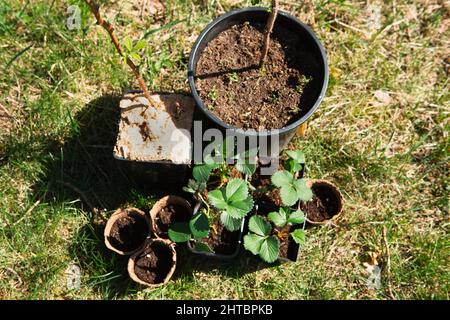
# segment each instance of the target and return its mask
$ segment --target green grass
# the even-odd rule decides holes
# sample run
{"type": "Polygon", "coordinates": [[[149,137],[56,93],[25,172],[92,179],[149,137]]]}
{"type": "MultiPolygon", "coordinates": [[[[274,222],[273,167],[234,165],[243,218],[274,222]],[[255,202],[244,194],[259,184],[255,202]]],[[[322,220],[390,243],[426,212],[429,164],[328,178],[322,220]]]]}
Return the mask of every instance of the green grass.
{"type": "MultiPolygon", "coordinates": [[[[118,119],[118,103],[122,90],[137,87],[131,74],[121,61],[104,31],[96,27],[93,19],[84,8],[84,30],[69,31],[64,24],[67,3],[48,0],[8,1],[0,6],[0,103],[11,117],[0,117],[0,298],[147,299],[207,298],[272,299],[391,299],[387,288],[390,281],[393,297],[400,299],[449,299],[449,259],[450,253],[448,187],[449,165],[449,113],[447,39],[449,20],[448,9],[418,1],[385,1],[381,6],[381,29],[370,34],[364,2],[328,0],[313,1],[306,5],[293,1],[282,2],[282,7],[311,25],[325,46],[331,71],[330,86],[324,101],[309,123],[308,135],[291,142],[306,152],[310,177],[331,179],[341,188],[346,200],[344,216],[338,225],[307,229],[307,241],[297,263],[268,269],[245,257],[232,265],[202,262],[181,251],[176,276],[167,286],[153,290],[136,286],[128,278],[125,270],[126,260],[107,251],[102,240],[103,227],[102,216],[108,217],[117,207],[131,205],[147,210],[166,191],[134,182],[112,158],[118,119]],[[378,290],[367,289],[365,263],[370,253],[376,253],[382,269],[382,287],[378,290]],[[82,268],[82,287],[77,291],[67,291],[64,271],[72,261],[82,268]],[[383,226],[387,230],[392,275],[389,280],[382,234],[383,226]],[[377,90],[389,93],[390,101],[379,102],[375,96],[377,90]],[[89,204],[99,211],[94,215],[89,204]]],[[[140,21],[140,1],[101,1],[121,39],[145,37],[149,41],[142,70],[151,91],[188,91],[186,80],[187,57],[198,34],[219,12],[249,5],[250,1],[209,1],[206,9],[198,1],[168,0],[164,14],[156,21],[148,14],[140,21]]]]}

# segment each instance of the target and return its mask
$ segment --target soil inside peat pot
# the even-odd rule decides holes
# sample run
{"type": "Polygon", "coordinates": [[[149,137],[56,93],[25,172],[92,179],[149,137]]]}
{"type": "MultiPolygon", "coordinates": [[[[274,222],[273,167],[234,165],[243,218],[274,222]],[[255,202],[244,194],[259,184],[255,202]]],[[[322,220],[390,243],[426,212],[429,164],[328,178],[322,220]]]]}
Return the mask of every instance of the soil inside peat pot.
{"type": "Polygon", "coordinates": [[[239,241],[240,231],[229,232],[219,220],[218,218],[216,221],[212,223],[211,229],[208,238],[202,240],[202,242],[209,246],[216,254],[228,255],[232,255],[236,251],[239,244],[238,241],[239,241]]]}
{"type": "Polygon", "coordinates": [[[175,204],[169,204],[162,208],[156,216],[156,230],[159,235],[167,235],[169,227],[174,223],[181,222],[188,222],[191,217],[191,212],[185,207],[181,205],[175,204]]]}
{"type": "Polygon", "coordinates": [[[148,283],[155,284],[162,283],[170,271],[171,270],[173,261],[172,256],[172,252],[169,246],[157,241],[148,244],[135,260],[135,265],[134,270],[137,277],[143,281],[148,283]]]}
{"type": "Polygon", "coordinates": [[[338,200],[336,196],[331,188],[325,185],[313,185],[312,189],[314,196],[312,200],[308,202],[301,204],[301,209],[306,212],[308,219],[315,222],[320,222],[331,219],[339,210],[339,204],[338,200]]]}
{"type": "Polygon", "coordinates": [[[302,74],[301,64],[309,64],[308,57],[302,50],[302,45],[297,35],[290,30],[279,27],[274,30],[271,39],[268,56],[262,69],[258,65],[260,60],[263,43],[264,24],[251,24],[247,22],[232,27],[222,32],[207,45],[200,55],[196,70],[196,87],[205,106],[224,122],[235,127],[246,129],[253,129],[258,131],[282,128],[298,118],[302,107],[300,103],[303,94],[311,94],[303,91],[312,79],[302,74]]]}
{"type": "Polygon", "coordinates": [[[113,225],[108,239],[111,245],[115,247],[115,248],[124,252],[129,252],[138,249],[143,243],[147,237],[150,231],[149,228],[148,223],[146,222],[144,217],[138,214],[131,214],[131,215],[119,218],[113,225]]]}

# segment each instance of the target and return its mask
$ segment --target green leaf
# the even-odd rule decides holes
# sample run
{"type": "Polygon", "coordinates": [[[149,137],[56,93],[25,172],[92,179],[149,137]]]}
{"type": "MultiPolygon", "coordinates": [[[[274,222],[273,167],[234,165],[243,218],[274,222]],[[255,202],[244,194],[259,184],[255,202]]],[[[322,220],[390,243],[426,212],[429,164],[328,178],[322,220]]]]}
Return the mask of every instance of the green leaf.
{"type": "Polygon", "coordinates": [[[290,158],[297,161],[298,163],[303,164],[305,163],[305,155],[302,151],[296,150],[287,150],[286,153],[290,158]]]}
{"type": "Polygon", "coordinates": [[[226,197],[228,202],[232,202],[245,200],[248,196],[248,186],[246,182],[244,180],[240,179],[232,179],[227,183],[226,190],[226,197]]]}
{"type": "Polygon", "coordinates": [[[309,201],[313,198],[313,194],[312,190],[308,187],[306,183],[306,179],[300,179],[293,182],[299,199],[303,201],[309,201]]]}
{"type": "Polygon", "coordinates": [[[210,176],[212,170],[211,169],[208,165],[204,164],[197,164],[199,165],[195,165],[193,169],[193,178],[199,182],[205,182],[205,183],[209,180],[209,176],[210,176]]]}
{"type": "Polygon", "coordinates": [[[227,230],[231,232],[236,231],[240,229],[242,224],[242,218],[237,219],[235,218],[234,218],[226,212],[222,212],[220,218],[221,221],[227,230]]]}
{"type": "Polygon", "coordinates": [[[227,209],[227,205],[228,205],[225,199],[224,192],[224,190],[222,189],[218,189],[208,192],[208,200],[211,204],[212,205],[218,209],[222,210],[227,209]]]}
{"type": "Polygon", "coordinates": [[[293,239],[297,244],[302,245],[306,242],[306,235],[304,230],[302,229],[297,229],[291,233],[291,235],[293,239]]]}
{"type": "Polygon", "coordinates": [[[280,190],[280,196],[282,201],[284,205],[289,206],[291,206],[295,204],[298,200],[298,195],[297,191],[293,186],[289,184],[290,185],[284,185],[280,190]]]}
{"type": "Polygon", "coordinates": [[[251,176],[256,170],[256,164],[249,164],[241,163],[237,163],[235,166],[237,170],[245,175],[251,176]]]}
{"type": "Polygon", "coordinates": [[[191,237],[191,233],[190,231],[189,224],[187,223],[175,223],[169,228],[168,232],[169,238],[173,241],[178,243],[185,242],[189,241],[191,237]]]}
{"type": "Polygon", "coordinates": [[[251,196],[248,196],[247,198],[241,201],[234,201],[228,204],[227,205],[226,209],[227,213],[228,213],[235,218],[242,218],[244,217],[250,212],[254,205],[253,200],[251,196]]]}
{"type": "Polygon", "coordinates": [[[305,219],[304,212],[300,210],[299,210],[290,214],[290,215],[287,222],[291,224],[298,224],[303,223],[305,219]]]}
{"type": "Polygon", "coordinates": [[[263,241],[261,245],[259,255],[265,262],[270,263],[274,262],[278,257],[279,253],[279,243],[278,239],[274,236],[270,236],[263,241]]]}
{"type": "Polygon", "coordinates": [[[206,189],[206,183],[202,182],[197,182],[197,181],[193,179],[189,179],[187,186],[184,186],[182,189],[183,191],[191,193],[202,192],[206,189]]]}
{"type": "Polygon", "coordinates": [[[250,231],[259,235],[263,237],[269,235],[272,229],[270,223],[260,216],[255,215],[250,218],[249,223],[249,229],[250,231]]]}
{"type": "Polygon", "coordinates": [[[249,234],[244,236],[244,248],[252,253],[252,254],[257,255],[260,253],[261,246],[265,239],[265,238],[255,234],[249,234]]]}
{"type": "Polygon", "coordinates": [[[207,216],[203,213],[198,213],[192,217],[189,223],[189,226],[193,236],[195,239],[199,239],[208,237],[210,228],[209,223],[207,216]]]}
{"type": "Polygon", "coordinates": [[[302,169],[302,165],[295,160],[291,159],[288,159],[285,163],[284,165],[285,169],[292,173],[294,173],[298,172],[302,169]]]}
{"type": "Polygon", "coordinates": [[[281,187],[292,183],[293,179],[293,175],[287,171],[283,170],[281,171],[279,171],[274,174],[271,179],[272,182],[275,186],[280,188],[281,187]]]}
{"type": "Polygon", "coordinates": [[[278,227],[283,227],[286,225],[287,221],[287,214],[281,207],[280,210],[277,212],[270,212],[268,215],[268,219],[272,222],[278,227]]]}
{"type": "Polygon", "coordinates": [[[223,158],[223,161],[228,161],[226,160],[230,159],[234,158],[235,144],[235,136],[231,135],[227,135],[223,142],[221,150],[223,158]]]}
{"type": "Polygon", "coordinates": [[[141,58],[137,53],[133,52],[130,53],[130,54],[132,58],[133,59],[137,62],[141,62],[141,58]]]}
{"type": "Polygon", "coordinates": [[[125,48],[129,51],[127,52],[132,52],[133,44],[132,45],[132,40],[130,38],[127,38],[124,40],[124,44],[125,48]]]}
{"type": "Polygon", "coordinates": [[[219,167],[220,165],[220,163],[216,163],[213,158],[211,154],[206,154],[208,155],[204,156],[204,163],[209,167],[211,171],[219,167]]]}
{"type": "Polygon", "coordinates": [[[146,47],[147,44],[146,41],[145,41],[141,39],[142,40],[137,41],[137,42],[134,47],[133,50],[135,52],[136,52],[146,47]]]}
{"type": "Polygon", "coordinates": [[[188,184],[181,189],[184,191],[190,193],[195,193],[197,189],[197,185],[198,186],[196,181],[192,179],[189,179],[188,184]]]}
{"type": "Polygon", "coordinates": [[[251,176],[256,170],[256,160],[258,149],[254,148],[237,155],[236,158],[237,161],[235,166],[237,170],[246,175],[251,176]]]}
{"type": "Polygon", "coordinates": [[[214,253],[214,252],[207,244],[200,242],[195,242],[194,247],[195,250],[199,252],[205,252],[214,253]]]}

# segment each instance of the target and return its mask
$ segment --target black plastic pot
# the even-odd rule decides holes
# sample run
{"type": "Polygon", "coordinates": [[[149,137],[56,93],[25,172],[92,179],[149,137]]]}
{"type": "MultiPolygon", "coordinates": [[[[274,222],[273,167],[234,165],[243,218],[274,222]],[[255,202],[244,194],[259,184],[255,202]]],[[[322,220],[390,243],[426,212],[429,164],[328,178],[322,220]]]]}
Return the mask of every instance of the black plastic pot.
{"type": "MultiPolygon", "coordinates": [[[[191,243],[192,242],[187,242],[187,247],[188,249],[191,253],[199,255],[210,258],[224,260],[231,260],[237,257],[241,249],[241,247],[243,236],[244,229],[246,225],[246,221],[245,217],[242,221],[241,228],[238,230],[239,234],[238,240],[236,245],[236,249],[233,253],[229,255],[221,254],[206,252],[200,252],[196,250],[195,249],[191,243]]],[[[198,202],[193,211],[193,215],[195,215],[198,211],[200,207],[201,206],[198,202]]]]}
{"type": "MultiPolygon", "coordinates": [[[[293,262],[297,261],[298,254],[300,247],[297,243],[290,238],[289,239],[287,257],[278,257],[275,263],[271,263],[277,265],[282,263],[293,262]]],[[[278,211],[279,207],[278,207],[273,204],[260,201],[255,207],[255,214],[258,214],[258,212],[263,210],[266,212],[278,211]]],[[[301,229],[303,227],[300,225],[296,225],[291,227],[290,232],[292,232],[297,229],[301,229]]],[[[246,230],[248,230],[248,226],[246,226],[246,230]]]]}
{"type": "Polygon", "coordinates": [[[260,23],[265,24],[269,14],[266,8],[253,7],[236,10],[229,12],[219,17],[207,26],[200,35],[195,43],[191,52],[188,67],[188,79],[192,94],[198,108],[209,119],[215,127],[224,131],[229,128],[236,135],[267,137],[271,139],[279,138],[279,149],[271,151],[271,155],[277,155],[289,142],[295,134],[298,127],[308,119],[319,106],[325,94],[327,87],[329,74],[326,55],[323,47],[317,37],[309,27],[296,18],[285,12],[279,11],[275,25],[275,31],[279,28],[288,29],[298,35],[304,47],[302,49],[310,62],[303,67],[302,73],[307,76],[311,76],[313,80],[306,87],[300,102],[301,106],[301,110],[297,118],[276,133],[269,131],[260,131],[239,129],[229,125],[221,120],[216,116],[205,106],[198,93],[195,85],[197,63],[203,50],[211,40],[215,38],[219,33],[230,28],[231,26],[247,22],[251,24],[260,23]]]}

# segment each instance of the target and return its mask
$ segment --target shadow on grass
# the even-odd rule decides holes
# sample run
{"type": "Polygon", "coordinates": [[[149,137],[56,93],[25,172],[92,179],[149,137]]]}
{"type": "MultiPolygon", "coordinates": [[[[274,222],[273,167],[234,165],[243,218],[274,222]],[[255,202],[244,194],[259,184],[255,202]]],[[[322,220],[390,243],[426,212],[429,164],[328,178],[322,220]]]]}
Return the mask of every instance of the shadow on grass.
{"type": "MultiPolygon", "coordinates": [[[[90,221],[79,230],[68,249],[70,255],[80,266],[84,273],[89,275],[87,285],[106,298],[119,297],[144,289],[130,280],[127,274],[127,257],[120,256],[108,250],[104,244],[103,233],[106,220],[113,211],[121,207],[133,206],[148,212],[156,200],[164,195],[171,194],[183,195],[181,188],[184,182],[176,184],[160,183],[149,183],[160,168],[143,164],[139,164],[117,160],[113,156],[113,148],[116,141],[120,112],[119,108],[120,96],[108,95],[91,101],[72,121],[74,135],[65,141],[62,147],[56,143],[49,143],[49,150],[52,154],[42,178],[34,187],[35,194],[43,202],[64,204],[81,199],[80,205],[86,212],[90,212],[90,221]]],[[[213,269],[232,277],[240,277],[244,274],[268,267],[258,260],[244,254],[232,261],[223,262],[189,254],[185,248],[179,247],[179,258],[175,278],[181,275],[189,279],[195,270],[209,271],[213,269]]]]}

